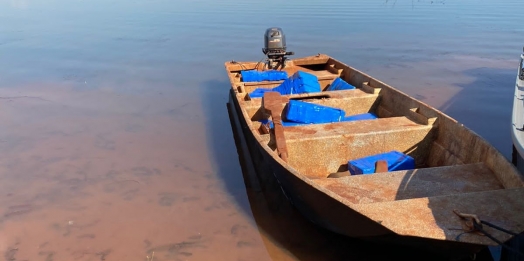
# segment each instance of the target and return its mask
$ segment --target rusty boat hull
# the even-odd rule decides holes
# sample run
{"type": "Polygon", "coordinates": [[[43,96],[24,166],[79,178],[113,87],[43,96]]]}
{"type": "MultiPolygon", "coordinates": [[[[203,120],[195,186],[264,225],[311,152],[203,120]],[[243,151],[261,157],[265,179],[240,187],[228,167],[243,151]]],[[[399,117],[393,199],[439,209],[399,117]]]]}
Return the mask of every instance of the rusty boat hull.
{"type": "MultiPolygon", "coordinates": [[[[282,81],[243,82],[240,71],[245,70],[260,69],[257,62],[227,62],[225,65],[231,84],[228,106],[234,127],[241,131],[253,160],[257,162],[257,171],[274,176],[289,200],[310,221],[331,231],[351,237],[369,240],[383,240],[413,246],[435,247],[456,252],[470,253],[478,251],[488,245],[498,245],[490,239],[477,233],[467,233],[463,229],[464,223],[453,211],[475,214],[483,219],[517,233],[524,231],[524,203],[518,200],[524,193],[523,179],[515,167],[492,146],[474,132],[438,110],[415,99],[406,94],[327,55],[318,55],[290,60],[284,70],[290,75],[298,71],[304,71],[316,75],[323,91],[318,93],[284,95],[283,106],[289,98],[342,108],[350,115],[367,112],[378,114],[378,120],[316,124],[283,127],[283,137],[286,141],[288,157],[285,161],[280,157],[274,130],[265,130],[260,121],[271,117],[260,98],[251,98],[248,94],[257,88],[274,88],[282,81]],[[416,160],[416,169],[378,173],[370,175],[344,175],[338,178],[328,178],[329,174],[347,172],[347,161],[352,159],[392,150],[402,151],[416,160]],[[357,87],[355,90],[326,91],[335,78],[340,78],[357,87]]],[[[513,237],[496,229],[485,228],[491,235],[503,242],[513,237]]]]}

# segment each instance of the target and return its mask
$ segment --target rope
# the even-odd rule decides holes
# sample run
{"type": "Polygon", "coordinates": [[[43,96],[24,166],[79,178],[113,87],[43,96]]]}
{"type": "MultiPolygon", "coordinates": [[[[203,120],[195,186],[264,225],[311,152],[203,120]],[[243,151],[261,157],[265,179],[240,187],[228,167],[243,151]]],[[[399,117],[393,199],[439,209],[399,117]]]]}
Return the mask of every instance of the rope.
{"type": "Polygon", "coordinates": [[[517,249],[511,247],[497,239],[483,229],[482,223],[488,226],[506,233],[515,236],[519,235],[515,233],[495,225],[489,222],[481,220],[474,214],[469,214],[461,213],[456,210],[452,211],[462,220],[466,222],[464,224],[467,229],[462,229],[466,231],[458,235],[456,238],[457,242],[460,236],[466,233],[480,233],[500,245],[507,250],[515,253],[524,258],[524,254],[517,249]]]}
{"type": "Polygon", "coordinates": [[[481,220],[481,223],[489,226],[496,229],[506,233],[514,236],[518,236],[518,234],[502,228],[495,225],[486,221],[481,220]]]}

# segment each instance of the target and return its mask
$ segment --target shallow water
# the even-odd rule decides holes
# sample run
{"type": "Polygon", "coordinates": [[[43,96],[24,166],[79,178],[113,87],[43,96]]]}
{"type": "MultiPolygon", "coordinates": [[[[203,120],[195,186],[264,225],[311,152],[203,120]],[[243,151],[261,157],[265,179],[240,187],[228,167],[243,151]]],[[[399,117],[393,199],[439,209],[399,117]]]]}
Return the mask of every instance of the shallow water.
{"type": "Polygon", "coordinates": [[[519,0],[393,1],[237,1],[142,0],[126,1],[5,0],[0,2],[0,153],[0,251],[5,260],[146,260],[154,254],[154,260],[359,260],[399,258],[429,259],[427,254],[341,238],[312,226],[291,208],[270,184],[266,190],[245,185],[226,108],[229,85],[222,63],[229,60],[260,60],[263,34],[266,27],[281,26],[287,35],[288,49],[302,56],[325,52],[444,111],[484,137],[509,158],[511,153],[510,114],[515,73],[524,38],[520,14],[524,4],[519,0]]]}

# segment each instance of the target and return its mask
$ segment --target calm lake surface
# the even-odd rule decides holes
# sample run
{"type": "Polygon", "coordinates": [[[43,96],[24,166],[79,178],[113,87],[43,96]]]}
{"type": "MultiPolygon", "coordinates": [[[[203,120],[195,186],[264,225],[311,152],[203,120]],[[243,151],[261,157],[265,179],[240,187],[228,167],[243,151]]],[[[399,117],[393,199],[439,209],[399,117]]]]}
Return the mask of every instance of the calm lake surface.
{"type": "Polygon", "coordinates": [[[326,53],[444,111],[488,140],[508,158],[511,154],[510,118],[516,69],[524,41],[521,0],[397,0],[314,1],[166,0],[0,0],[0,188],[0,255],[6,260],[149,260],[218,260],[381,260],[400,259],[431,260],[434,256],[418,251],[346,239],[321,230],[305,221],[281,196],[271,183],[255,189],[245,184],[226,108],[229,86],[223,63],[230,60],[249,61],[262,59],[264,29],[274,26],[282,27],[287,37],[288,49],[300,56],[326,53]]]}

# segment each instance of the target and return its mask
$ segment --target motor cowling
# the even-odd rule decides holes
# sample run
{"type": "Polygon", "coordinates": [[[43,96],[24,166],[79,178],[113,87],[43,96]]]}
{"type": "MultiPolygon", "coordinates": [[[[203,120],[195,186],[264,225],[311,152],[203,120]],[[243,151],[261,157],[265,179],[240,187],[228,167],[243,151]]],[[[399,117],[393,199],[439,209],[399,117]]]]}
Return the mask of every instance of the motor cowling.
{"type": "Polygon", "coordinates": [[[281,28],[277,27],[272,27],[274,28],[268,28],[265,33],[264,36],[264,47],[262,50],[264,54],[268,55],[268,56],[273,54],[278,55],[285,55],[286,51],[286,43],[285,36],[281,28]]]}
{"type": "Polygon", "coordinates": [[[269,69],[273,69],[278,68],[283,69],[286,65],[286,60],[288,55],[293,55],[295,52],[286,52],[286,41],[285,36],[282,29],[278,27],[273,27],[267,29],[264,35],[264,48],[262,48],[263,53],[267,56],[266,63],[269,69]]]}

